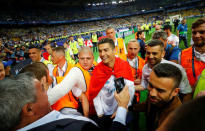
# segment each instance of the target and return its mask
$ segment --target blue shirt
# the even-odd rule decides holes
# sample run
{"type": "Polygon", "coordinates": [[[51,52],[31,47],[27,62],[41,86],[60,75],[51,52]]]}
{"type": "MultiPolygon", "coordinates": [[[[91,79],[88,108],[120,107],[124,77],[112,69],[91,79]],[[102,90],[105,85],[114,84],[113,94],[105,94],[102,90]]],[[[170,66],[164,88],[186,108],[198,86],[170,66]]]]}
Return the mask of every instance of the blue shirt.
{"type": "Polygon", "coordinates": [[[178,24],[177,30],[179,30],[179,34],[182,36],[187,36],[187,32],[188,28],[187,29],[187,24],[180,24],[179,26],[178,24]]]}
{"type": "Polygon", "coordinates": [[[163,57],[167,60],[178,60],[178,56],[181,51],[182,50],[175,46],[171,51],[172,46],[169,44],[168,43],[165,49],[166,53],[165,52],[165,57],[163,57]]]}

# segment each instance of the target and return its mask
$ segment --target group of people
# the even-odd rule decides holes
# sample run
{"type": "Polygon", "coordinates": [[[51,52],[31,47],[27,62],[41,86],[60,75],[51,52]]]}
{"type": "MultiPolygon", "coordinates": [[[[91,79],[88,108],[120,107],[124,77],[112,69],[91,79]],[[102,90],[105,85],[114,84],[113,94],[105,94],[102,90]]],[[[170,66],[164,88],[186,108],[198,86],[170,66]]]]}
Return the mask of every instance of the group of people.
{"type": "Polygon", "coordinates": [[[204,107],[202,102],[204,102],[204,97],[191,101],[194,93],[194,98],[204,95],[204,91],[205,53],[205,19],[201,18],[192,23],[192,37],[194,45],[180,52],[178,51],[178,47],[171,45],[174,43],[169,43],[167,29],[161,30],[154,32],[152,39],[145,47],[143,38],[144,32],[140,31],[137,39],[130,40],[126,48],[123,38],[116,38],[116,33],[114,28],[110,27],[106,28],[106,36],[97,41],[94,50],[98,49],[99,57],[96,63],[91,47],[82,46],[72,57],[69,53],[72,46],[76,46],[71,35],[70,42],[66,43],[62,46],[52,48],[51,43],[47,43],[45,47],[48,53],[48,60],[45,60],[40,49],[36,46],[31,46],[28,50],[30,59],[21,62],[16,66],[12,70],[14,77],[5,77],[4,67],[2,61],[0,64],[0,118],[0,130],[84,130],[129,130],[127,129],[139,130],[138,124],[134,123],[139,112],[146,112],[146,128],[148,131],[157,130],[190,130],[194,129],[203,130],[203,118],[196,122],[199,114],[203,112],[204,107]],[[148,90],[148,99],[143,103],[139,102],[141,90],[148,90]],[[144,48],[141,54],[144,53],[143,57],[138,56],[142,46],[144,48]],[[70,61],[75,58],[79,58],[77,63],[70,61]],[[184,104],[190,100],[191,102],[184,104]],[[194,107],[191,105],[199,105],[194,107]],[[184,113],[179,112],[184,110],[184,113]],[[201,108],[196,110],[194,108],[201,108]]]}

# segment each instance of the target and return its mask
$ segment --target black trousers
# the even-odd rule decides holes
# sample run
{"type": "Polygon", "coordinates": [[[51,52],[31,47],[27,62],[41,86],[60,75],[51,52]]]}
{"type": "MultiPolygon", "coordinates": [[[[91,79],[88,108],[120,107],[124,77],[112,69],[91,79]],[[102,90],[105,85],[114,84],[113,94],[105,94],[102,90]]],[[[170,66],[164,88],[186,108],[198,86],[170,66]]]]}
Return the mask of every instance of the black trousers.
{"type": "Polygon", "coordinates": [[[97,42],[93,42],[93,52],[97,52],[97,42]]]}
{"type": "Polygon", "coordinates": [[[184,45],[187,49],[188,47],[187,38],[188,37],[179,35],[179,44],[183,39],[184,43],[184,45]]]}

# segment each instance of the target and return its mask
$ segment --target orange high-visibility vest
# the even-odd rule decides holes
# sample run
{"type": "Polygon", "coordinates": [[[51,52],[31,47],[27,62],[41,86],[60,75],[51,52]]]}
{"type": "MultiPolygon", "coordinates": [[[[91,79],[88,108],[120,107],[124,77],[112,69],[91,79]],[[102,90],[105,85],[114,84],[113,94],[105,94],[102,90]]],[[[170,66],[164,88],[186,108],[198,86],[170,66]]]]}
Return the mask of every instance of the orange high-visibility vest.
{"type": "Polygon", "coordinates": [[[203,70],[204,68],[205,70],[205,63],[201,61],[197,60],[197,58],[195,56],[193,47],[190,47],[186,49],[181,52],[181,64],[186,71],[189,82],[192,87],[194,87],[195,84],[199,76],[203,70]]]}
{"type": "MultiPolygon", "coordinates": [[[[78,103],[75,97],[73,96],[72,91],[68,91],[70,92],[64,96],[57,101],[56,103],[51,106],[53,110],[58,110],[58,111],[66,107],[71,108],[77,109],[78,107],[78,103]]],[[[58,67],[56,66],[53,71],[53,76],[56,77],[57,83],[60,83],[68,73],[73,66],[73,65],[67,62],[67,68],[65,73],[64,76],[59,76],[58,71],[58,67]]]]}
{"type": "Polygon", "coordinates": [[[137,73],[137,77],[141,79],[142,77],[142,70],[145,64],[145,60],[138,56],[137,55],[138,61],[138,67],[136,71],[136,68],[132,67],[131,66],[132,70],[132,71],[133,76],[134,78],[137,73]]]}
{"type": "MultiPolygon", "coordinates": [[[[77,67],[82,71],[86,85],[86,90],[85,94],[88,100],[89,100],[89,89],[90,83],[91,73],[86,70],[78,63],[74,66],[77,67]]],[[[98,64],[94,61],[93,64],[95,66],[98,64]]]]}
{"type": "Polygon", "coordinates": [[[137,36],[138,31],[137,33],[136,31],[135,36],[136,41],[138,37],[137,36]]]}
{"type": "Polygon", "coordinates": [[[78,63],[74,66],[77,67],[82,71],[86,85],[86,90],[85,94],[87,97],[89,101],[89,93],[88,89],[89,91],[90,80],[91,76],[89,72],[86,70],[82,68],[82,66],[78,63]]]}
{"type": "Polygon", "coordinates": [[[126,57],[125,52],[126,48],[125,50],[123,40],[122,38],[117,38],[118,45],[116,46],[115,47],[115,51],[116,49],[115,55],[116,55],[120,58],[126,61],[126,57]]]}

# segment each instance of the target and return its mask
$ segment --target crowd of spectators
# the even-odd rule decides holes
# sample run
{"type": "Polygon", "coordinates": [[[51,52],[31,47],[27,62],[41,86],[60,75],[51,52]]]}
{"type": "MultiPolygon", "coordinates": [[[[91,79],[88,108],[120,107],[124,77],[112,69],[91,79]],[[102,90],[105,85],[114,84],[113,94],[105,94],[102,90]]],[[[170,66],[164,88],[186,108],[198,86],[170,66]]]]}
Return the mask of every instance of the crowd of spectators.
{"type": "MultiPolygon", "coordinates": [[[[65,41],[68,36],[73,35],[77,35],[81,34],[84,39],[87,37],[90,39],[91,33],[94,32],[99,31],[100,35],[104,35],[103,33],[106,27],[110,27],[110,26],[116,29],[118,28],[129,27],[137,26],[147,24],[145,23],[150,23],[154,21],[159,20],[166,21],[164,20],[168,17],[164,15],[166,14],[161,14],[161,12],[157,13],[146,14],[134,16],[120,18],[106,19],[108,20],[93,21],[81,23],[75,23],[67,25],[38,26],[33,27],[29,27],[7,28],[1,28],[0,31],[0,37],[1,35],[3,45],[11,50],[15,52],[18,46],[18,48],[27,48],[29,44],[42,44],[50,39],[51,41],[56,40],[65,41]]],[[[190,12],[195,12],[196,15],[200,14],[198,9],[192,9],[190,10],[184,10],[179,12],[171,13],[167,14],[171,16],[174,15],[179,14],[182,16],[186,16],[190,15],[190,12]]],[[[7,56],[9,56],[9,58],[14,58],[15,55],[10,55],[8,54],[12,54],[7,52],[7,56]]],[[[16,54],[19,54],[18,51],[16,54]]]]}

